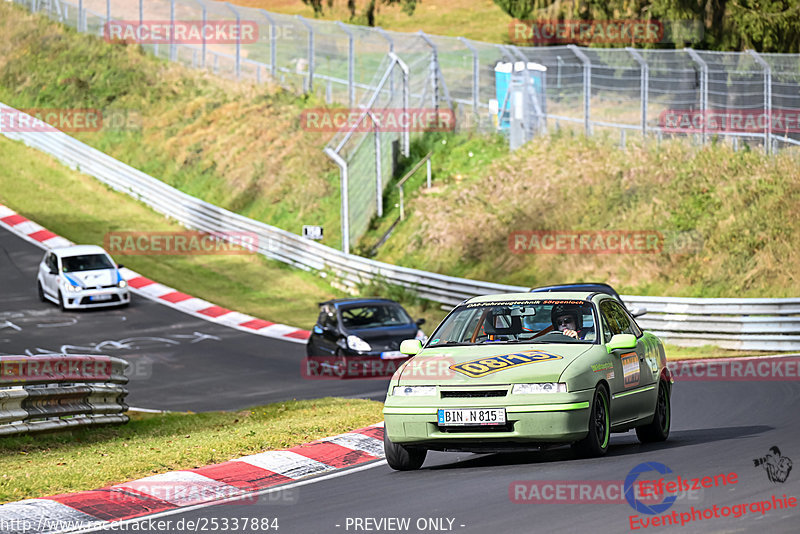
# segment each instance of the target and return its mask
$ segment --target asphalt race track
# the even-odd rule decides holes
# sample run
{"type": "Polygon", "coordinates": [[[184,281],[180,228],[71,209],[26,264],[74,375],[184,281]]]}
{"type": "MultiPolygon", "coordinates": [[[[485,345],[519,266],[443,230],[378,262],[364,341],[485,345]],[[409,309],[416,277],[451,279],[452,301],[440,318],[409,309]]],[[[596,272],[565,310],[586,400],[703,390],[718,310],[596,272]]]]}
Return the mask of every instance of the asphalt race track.
{"type": "Polygon", "coordinates": [[[127,401],[131,406],[151,409],[181,411],[233,410],[284,400],[338,396],[364,397],[383,401],[389,379],[308,380],[301,376],[301,363],[306,353],[304,345],[259,336],[205,321],[136,295],[128,308],[61,312],[55,304],[40,302],[36,294],[36,272],[44,251],[4,229],[0,229],[0,354],[36,354],[48,352],[80,354],[101,354],[123,358],[132,364],[127,401]]]}
{"type": "MultiPolygon", "coordinates": [[[[767,454],[771,446],[778,446],[782,455],[800,462],[800,432],[796,410],[800,399],[800,384],[796,382],[682,382],[674,384],[672,433],[666,444],[640,446],[633,432],[613,435],[608,455],[601,459],[576,459],[568,447],[540,452],[482,455],[459,453],[430,453],[420,472],[394,472],[382,461],[373,468],[286,489],[283,494],[262,495],[259,503],[217,505],[157,518],[171,521],[168,528],[148,529],[146,523],[137,524],[146,532],[189,532],[188,520],[197,528],[228,524],[256,519],[258,528],[247,528],[245,532],[270,532],[259,521],[276,518],[280,534],[334,534],[352,532],[445,532],[490,534],[599,532],[608,533],[641,532],[746,532],[781,533],[798,532],[799,507],[761,512],[749,510],[738,518],[711,517],[680,526],[681,514],[717,506],[719,515],[735,506],[784,496],[800,498],[800,467],[795,467],[784,482],[770,482],[764,467],[756,467],[753,460],[767,454]],[[736,484],[693,491],[682,496],[660,516],[677,512],[678,526],[631,528],[631,515],[639,521],[656,516],[638,513],[625,501],[617,503],[513,503],[508,489],[517,481],[586,480],[617,481],[621,487],[629,472],[642,462],[658,462],[673,470],[666,480],[699,478],[736,472],[736,484]],[[406,529],[394,520],[410,520],[406,529]]],[[[656,480],[661,476],[652,471],[641,474],[639,480],[656,480]]]]}
{"type": "MultiPolygon", "coordinates": [[[[421,471],[402,473],[393,471],[382,461],[327,476],[289,484],[279,491],[261,495],[257,503],[213,505],[117,524],[115,531],[160,532],[216,531],[315,534],[362,532],[567,533],[589,530],[593,532],[798,532],[799,502],[793,508],[754,510],[750,503],[800,497],[800,466],[789,472],[784,481],[770,480],[764,467],[754,463],[777,445],[783,457],[800,463],[800,431],[796,407],[800,404],[800,381],[678,381],[673,391],[671,436],[665,444],[640,445],[633,432],[613,435],[608,455],[601,459],[578,459],[567,446],[542,452],[498,454],[430,453],[421,471]],[[639,480],[712,477],[736,472],[736,483],[683,493],[672,506],[655,515],[638,512],[617,491],[605,493],[617,502],[569,502],[569,491],[558,494],[544,489],[548,481],[569,481],[573,485],[602,480],[621,489],[630,472],[645,462],[658,462],[672,471],[664,476],[651,471],[640,474],[639,480]],[[540,485],[539,502],[531,502],[532,493],[517,490],[519,481],[537,481],[540,485]],[[645,520],[674,514],[679,525],[643,527],[645,520]],[[742,517],[713,517],[715,505],[717,514],[738,512],[742,517]]],[[[61,313],[54,304],[38,302],[35,291],[35,271],[43,251],[4,230],[0,232],[0,354],[59,352],[94,352],[127,358],[133,365],[129,402],[137,407],[177,410],[234,409],[291,398],[310,398],[328,395],[368,397],[383,400],[386,380],[304,380],[299,372],[304,346],[245,333],[198,319],[143,298],[136,298],[128,309],[61,313]]]]}

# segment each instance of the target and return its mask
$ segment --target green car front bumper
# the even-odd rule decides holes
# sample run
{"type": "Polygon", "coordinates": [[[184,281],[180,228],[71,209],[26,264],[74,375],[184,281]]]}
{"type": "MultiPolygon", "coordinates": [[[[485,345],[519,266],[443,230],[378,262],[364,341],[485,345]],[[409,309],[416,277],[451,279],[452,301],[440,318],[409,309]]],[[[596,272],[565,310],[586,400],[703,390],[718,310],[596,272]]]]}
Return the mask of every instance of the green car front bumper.
{"type": "Polygon", "coordinates": [[[484,446],[505,445],[527,445],[567,443],[582,439],[587,435],[590,407],[594,392],[588,390],[566,394],[520,395],[509,404],[509,398],[499,399],[424,399],[415,399],[411,402],[393,396],[388,397],[384,409],[385,431],[390,441],[398,444],[423,446],[433,449],[476,449],[484,446]],[[449,408],[505,408],[507,424],[501,426],[443,427],[438,424],[438,410],[449,408]]]}

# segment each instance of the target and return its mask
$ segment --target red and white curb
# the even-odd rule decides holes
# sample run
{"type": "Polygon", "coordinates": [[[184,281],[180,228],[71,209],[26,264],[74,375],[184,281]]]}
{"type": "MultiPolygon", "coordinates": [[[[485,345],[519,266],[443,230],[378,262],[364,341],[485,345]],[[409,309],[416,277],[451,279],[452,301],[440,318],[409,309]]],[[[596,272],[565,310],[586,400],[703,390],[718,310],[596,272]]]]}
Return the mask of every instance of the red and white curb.
{"type": "MultiPolygon", "coordinates": [[[[276,339],[305,344],[310,334],[309,331],[282,324],[274,323],[215,305],[209,302],[178,291],[172,288],[149,279],[127,268],[121,268],[120,273],[127,281],[132,291],[136,294],[200,318],[240,330],[276,339]]],[[[74,245],[74,243],[48,230],[0,203],[0,224],[30,242],[43,249],[74,245]]]]}
{"type": "Polygon", "coordinates": [[[383,459],[383,422],[374,425],[284,450],[270,451],[196,469],[170,472],[95,490],[22,501],[0,505],[0,531],[9,534],[50,534],[102,528],[112,523],[157,515],[164,516],[213,503],[257,504],[260,496],[269,492],[269,488],[291,487],[292,483],[383,459]]]}

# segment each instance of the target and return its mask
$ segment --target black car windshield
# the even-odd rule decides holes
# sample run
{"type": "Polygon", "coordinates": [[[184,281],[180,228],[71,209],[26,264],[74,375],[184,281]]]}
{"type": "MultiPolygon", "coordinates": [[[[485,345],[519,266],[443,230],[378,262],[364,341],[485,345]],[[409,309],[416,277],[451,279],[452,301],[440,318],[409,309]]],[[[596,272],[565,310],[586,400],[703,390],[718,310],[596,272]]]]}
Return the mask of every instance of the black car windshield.
{"type": "Polygon", "coordinates": [[[86,254],[88,255],[71,256],[62,258],[62,268],[63,272],[74,272],[107,269],[112,269],[116,266],[103,254],[86,254]]]}
{"type": "Polygon", "coordinates": [[[411,318],[401,306],[389,304],[370,304],[350,307],[340,310],[343,327],[354,329],[365,329],[389,326],[407,325],[414,322],[411,318]]]}
{"type": "Polygon", "coordinates": [[[532,301],[473,303],[458,307],[444,321],[431,336],[427,346],[432,347],[444,345],[472,345],[490,343],[594,343],[597,338],[592,304],[588,301],[574,300],[536,300],[532,301]]]}

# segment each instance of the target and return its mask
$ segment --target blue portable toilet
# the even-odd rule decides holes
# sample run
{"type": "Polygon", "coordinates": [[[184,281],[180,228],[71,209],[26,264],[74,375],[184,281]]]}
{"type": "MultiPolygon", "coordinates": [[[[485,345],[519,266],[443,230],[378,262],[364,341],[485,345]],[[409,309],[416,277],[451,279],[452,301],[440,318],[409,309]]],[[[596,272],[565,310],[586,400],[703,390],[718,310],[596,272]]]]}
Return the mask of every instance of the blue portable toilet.
{"type": "Polygon", "coordinates": [[[517,62],[499,62],[495,67],[496,95],[498,110],[498,128],[503,129],[507,129],[511,126],[509,121],[510,113],[510,105],[509,90],[512,80],[512,75],[519,75],[527,69],[542,110],[546,110],[545,101],[545,79],[547,67],[538,63],[528,61],[527,65],[521,61],[517,62]]]}

